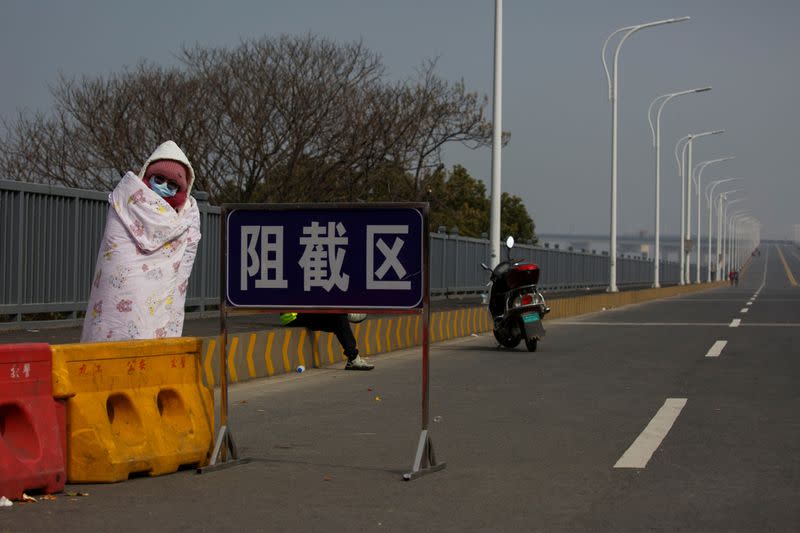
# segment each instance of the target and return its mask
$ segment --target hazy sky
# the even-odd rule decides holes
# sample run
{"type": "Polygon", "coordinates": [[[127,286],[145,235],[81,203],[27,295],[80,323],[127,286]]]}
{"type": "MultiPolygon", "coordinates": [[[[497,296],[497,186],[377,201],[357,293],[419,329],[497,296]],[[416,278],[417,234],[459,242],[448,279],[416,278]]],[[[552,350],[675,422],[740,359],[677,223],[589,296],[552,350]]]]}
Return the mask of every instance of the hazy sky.
{"type": "MultiPolygon", "coordinates": [[[[628,0],[504,0],[503,129],[511,132],[511,142],[502,152],[502,190],[522,197],[540,232],[608,233],[610,216],[610,146],[611,108],[600,53],[605,38],[617,28],[666,18],[690,16],[691,21],[639,31],[625,42],[620,57],[620,124],[619,231],[626,233],[654,230],[654,157],[647,118],[648,105],[657,95],[708,85],[714,86],[710,93],[683,96],[666,104],[662,118],[662,233],[678,233],[681,191],[673,154],[675,141],[689,133],[725,128],[727,133],[695,141],[695,162],[735,155],[735,160],[707,167],[702,181],[724,177],[740,177],[748,199],[736,205],[749,209],[762,223],[764,237],[791,238],[791,224],[800,223],[800,182],[797,169],[800,72],[800,2],[796,0],[628,0]]],[[[162,65],[175,64],[180,45],[233,46],[242,40],[267,35],[313,33],[343,42],[362,39],[369,48],[381,54],[392,78],[408,77],[425,58],[438,58],[438,73],[451,81],[463,78],[468,88],[489,95],[487,114],[491,117],[494,14],[493,0],[228,0],[223,2],[143,0],[133,2],[73,0],[0,0],[0,117],[11,118],[21,109],[48,109],[51,102],[48,88],[59,76],[107,75],[146,58],[162,65]]],[[[463,165],[475,176],[490,182],[491,149],[472,151],[456,146],[447,150],[446,163],[463,165]]]]}

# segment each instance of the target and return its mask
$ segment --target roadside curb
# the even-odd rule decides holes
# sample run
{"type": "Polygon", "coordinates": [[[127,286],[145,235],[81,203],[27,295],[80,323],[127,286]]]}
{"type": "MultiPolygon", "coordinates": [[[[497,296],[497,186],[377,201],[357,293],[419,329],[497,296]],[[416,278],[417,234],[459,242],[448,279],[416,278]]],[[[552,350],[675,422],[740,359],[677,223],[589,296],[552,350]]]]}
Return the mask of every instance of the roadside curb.
{"type": "MultiPolygon", "coordinates": [[[[301,365],[306,368],[317,368],[345,362],[341,347],[333,334],[306,330],[301,328],[273,328],[259,331],[229,334],[226,364],[230,384],[293,372],[301,365]]],[[[702,291],[723,286],[725,282],[708,283],[548,299],[551,308],[550,319],[565,318],[683,294],[702,291]]],[[[421,315],[385,315],[366,320],[353,326],[353,331],[362,355],[368,357],[421,345],[421,315]]],[[[486,306],[475,306],[431,313],[430,342],[435,343],[491,331],[491,320],[486,306]]],[[[202,356],[205,383],[212,387],[219,383],[219,336],[203,337],[202,356]]]]}

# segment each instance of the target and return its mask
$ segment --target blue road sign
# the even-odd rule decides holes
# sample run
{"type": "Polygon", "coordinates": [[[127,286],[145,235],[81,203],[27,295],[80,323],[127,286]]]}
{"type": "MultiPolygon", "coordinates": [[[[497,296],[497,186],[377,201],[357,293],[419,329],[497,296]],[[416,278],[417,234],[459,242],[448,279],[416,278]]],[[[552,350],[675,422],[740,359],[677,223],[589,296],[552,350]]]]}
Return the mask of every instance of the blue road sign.
{"type": "Polygon", "coordinates": [[[411,309],[423,307],[423,276],[424,212],[419,203],[410,208],[401,204],[383,205],[357,204],[313,206],[284,204],[274,205],[232,206],[226,217],[227,264],[226,295],[229,306],[283,309],[411,309]]]}

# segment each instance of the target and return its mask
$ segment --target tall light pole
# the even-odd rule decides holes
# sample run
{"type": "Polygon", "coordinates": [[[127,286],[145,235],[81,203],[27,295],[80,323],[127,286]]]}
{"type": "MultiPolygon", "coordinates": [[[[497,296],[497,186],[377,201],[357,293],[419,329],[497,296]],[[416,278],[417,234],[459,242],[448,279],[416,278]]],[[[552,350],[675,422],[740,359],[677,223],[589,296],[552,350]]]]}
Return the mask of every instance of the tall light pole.
{"type": "Polygon", "coordinates": [[[660,287],[660,281],[659,277],[660,273],[660,121],[661,113],[665,104],[674,98],[681,95],[711,91],[711,86],[670,93],[656,97],[651,103],[648,110],[648,120],[650,125],[653,138],[653,145],[655,149],[655,247],[654,270],[654,288],[660,287]],[[653,109],[656,104],[658,105],[655,115],[655,127],[653,123],[653,109]]]}
{"type": "MultiPolygon", "coordinates": [[[[691,191],[692,177],[692,152],[694,139],[702,138],[702,137],[724,133],[725,130],[714,130],[695,134],[690,134],[682,138],[676,143],[675,154],[680,176],[684,176],[683,168],[686,168],[685,176],[686,188],[686,235],[681,237],[688,242],[691,242],[691,201],[692,195],[691,191]],[[680,159],[678,156],[678,146],[685,140],[680,159]],[[687,147],[688,149],[688,164],[686,163],[687,147]]],[[[681,250],[682,254],[687,254],[686,261],[681,263],[685,268],[685,279],[686,283],[690,283],[690,265],[688,255],[691,251],[686,251],[682,245],[681,250]]],[[[682,208],[682,215],[684,210],[682,208]]]]}
{"type": "Polygon", "coordinates": [[[729,160],[734,159],[734,156],[727,157],[704,161],[696,165],[695,170],[697,177],[696,181],[697,201],[697,242],[696,265],[696,283],[701,283],[701,205],[702,175],[703,170],[708,166],[712,164],[729,160]],[[696,170],[699,166],[699,171],[696,170]]]}
{"type": "Polygon", "coordinates": [[[731,264],[737,272],[741,265],[740,247],[738,229],[736,223],[751,212],[747,209],[738,211],[731,214],[730,218],[729,255],[731,259],[731,264]]]}
{"type": "Polygon", "coordinates": [[[495,0],[495,25],[494,58],[493,131],[492,150],[492,172],[490,218],[490,246],[491,250],[490,265],[493,269],[500,261],[501,199],[501,169],[502,117],[502,0],[495,0]]]}
{"type": "Polygon", "coordinates": [[[740,267],[745,260],[746,254],[750,252],[754,249],[753,242],[754,240],[752,235],[754,226],[757,224],[757,219],[750,215],[744,213],[737,216],[736,221],[738,227],[736,244],[737,258],[737,266],[740,267]]]}
{"type": "Polygon", "coordinates": [[[616,279],[617,241],[617,184],[618,148],[618,60],[621,47],[625,40],[638,30],[688,20],[690,17],[681,17],[624,27],[616,30],[607,37],[602,49],[602,60],[607,78],[609,90],[609,98],[612,104],[611,181],[611,206],[610,247],[609,255],[610,263],[610,280],[608,292],[618,292],[616,279]],[[606,59],[606,48],[611,38],[620,33],[623,34],[616,47],[613,58],[613,80],[609,71],[606,59]]]}
{"type": "MultiPolygon", "coordinates": [[[[685,248],[685,237],[686,217],[685,213],[686,205],[686,181],[683,177],[683,165],[682,161],[678,161],[678,174],[681,179],[681,210],[679,247],[680,247],[679,257],[680,266],[679,285],[683,285],[686,283],[685,276],[685,263],[686,259],[685,248]]],[[[678,158],[677,154],[680,144],[689,139],[690,135],[686,135],[677,141],[675,148],[676,161],[678,158]]]]}
{"type": "Polygon", "coordinates": [[[736,189],[732,190],[724,191],[718,195],[717,220],[717,249],[716,247],[718,281],[724,279],[722,268],[723,264],[725,234],[725,218],[727,209],[728,195],[737,193],[741,189],[736,189]]]}
{"type": "Polygon", "coordinates": [[[728,215],[727,211],[730,206],[734,204],[745,200],[744,197],[727,201],[727,194],[725,194],[726,203],[721,212],[722,236],[722,247],[721,262],[726,271],[729,270],[730,260],[730,249],[727,242],[728,236],[728,215]]]}
{"type": "Polygon", "coordinates": [[[711,260],[712,254],[711,246],[712,240],[712,224],[713,202],[713,193],[716,186],[723,183],[741,179],[739,178],[724,178],[715,180],[708,184],[706,188],[706,194],[708,214],[708,226],[707,249],[707,282],[712,282],[712,264],[711,260]]]}

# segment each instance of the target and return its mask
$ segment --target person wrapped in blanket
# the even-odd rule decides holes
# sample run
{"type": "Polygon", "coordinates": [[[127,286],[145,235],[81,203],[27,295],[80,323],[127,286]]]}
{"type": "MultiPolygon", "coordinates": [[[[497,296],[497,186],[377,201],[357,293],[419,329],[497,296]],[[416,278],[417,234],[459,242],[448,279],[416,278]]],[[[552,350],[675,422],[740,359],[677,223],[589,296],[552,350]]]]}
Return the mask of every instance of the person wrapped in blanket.
{"type": "Polygon", "coordinates": [[[301,313],[292,312],[280,314],[281,324],[286,327],[303,327],[315,331],[322,331],[334,333],[342,347],[347,360],[344,370],[359,370],[366,371],[371,370],[375,367],[359,356],[359,352],[357,348],[357,343],[350,326],[350,322],[356,323],[364,320],[367,315],[351,313],[347,314],[301,313]]]}
{"type": "Polygon", "coordinates": [[[98,255],[80,342],[88,342],[178,337],[182,334],[187,287],[201,236],[199,211],[195,200],[190,194],[195,177],[190,161],[176,143],[170,140],[158,146],[142,167],[138,175],[128,171],[110,194],[108,216],[98,255]]]}

